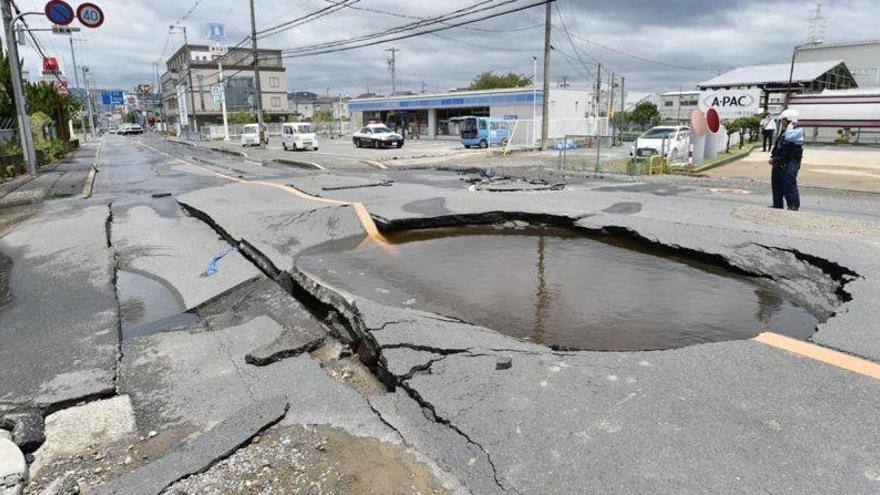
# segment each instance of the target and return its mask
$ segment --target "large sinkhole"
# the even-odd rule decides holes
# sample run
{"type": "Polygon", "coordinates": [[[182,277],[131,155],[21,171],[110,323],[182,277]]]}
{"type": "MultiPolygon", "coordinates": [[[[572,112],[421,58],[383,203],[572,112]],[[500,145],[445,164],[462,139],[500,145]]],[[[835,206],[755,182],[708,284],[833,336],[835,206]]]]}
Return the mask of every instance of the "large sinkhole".
{"type": "Polygon", "coordinates": [[[410,230],[387,234],[391,247],[353,237],[328,243],[306,252],[298,259],[298,267],[331,285],[387,305],[420,309],[453,317],[522,339],[558,348],[584,350],[648,350],[674,348],[700,343],[749,338],[766,329],[804,340],[812,335],[818,318],[790,300],[768,280],[738,275],[719,267],[696,261],[632,240],[607,236],[595,237],[562,227],[520,225],[516,228],[500,226],[472,226],[410,230]]]}

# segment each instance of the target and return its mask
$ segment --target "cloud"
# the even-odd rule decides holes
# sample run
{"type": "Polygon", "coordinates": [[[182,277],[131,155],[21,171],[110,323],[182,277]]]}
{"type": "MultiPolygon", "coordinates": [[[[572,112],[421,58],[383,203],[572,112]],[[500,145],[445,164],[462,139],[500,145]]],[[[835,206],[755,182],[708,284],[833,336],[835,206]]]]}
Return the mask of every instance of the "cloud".
{"type": "MultiPolygon", "coordinates": [[[[565,75],[578,86],[592,84],[596,62],[627,78],[627,87],[634,90],[659,91],[688,87],[723,70],[746,64],[779,62],[789,59],[792,47],[805,40],[813,2],[802,0],[763,1],[745,0],[558,0],[554,9],[552,80],[565,75]],[[561,26],[563,18],[578,52],[561,26]],[[685,70],[674,66],[698,68],[704,70],[685,70]],[[580,52],[585,65],[575,60],[580,52]],[[626,54],[654,61],[649,63],[626,54]]],[[[419,92],[423,84],[431,91],[466,85],[475,74],[487,70],[533,73],[533,56],[542,53],[544,9],[540,7],[463,28],[356,50],[286,60],[290,89],[349,94],[390,91],[390,75],[385,64],[386,49],[392,46],[400,49],[397,55],[398,87],[419,92]],[[517,29],[513,32],[485,31],[517,29]]],[[[182,35],[172,36],[163,55],[169,25],[177,21],[192,5],[192,0],[102,0],[108,22],[101,28],[76,34],[88,43],[78,43],[78,63],[91,66],[97,86],[130,88],[139,83],[154,81],[152,62],[163,61],[182,43],[182,35]]],[[[287,48],[368,34],[411,21],[379,13],[345,9],[260,42],[262,47],[287,48]]],[[[877,38],[875,0],[825,0],[828,41],[877,38]]],[[[249,29],[248,3],[242,0],[204,0],[185,22],[191,42],[203,42],[207,22],[225,22],[232,44],[246,36],[249,29]]],[[[257,24],[263,28],[331,5],[325,0],[274,1],[256,0],[257,24]]],[[[356,5],[413,16],[427,16],[469,5],[476,0],[451,0],[444,2],[392,0],[370,0],[356,5]]],[[[68,40],[40,32],[43,47],[60,55],[66,67],[70,67],[68,40]]],[[[39,61],[33,50],[25,48],[22,53],[32,74],[39,73],[39,61]]]]}

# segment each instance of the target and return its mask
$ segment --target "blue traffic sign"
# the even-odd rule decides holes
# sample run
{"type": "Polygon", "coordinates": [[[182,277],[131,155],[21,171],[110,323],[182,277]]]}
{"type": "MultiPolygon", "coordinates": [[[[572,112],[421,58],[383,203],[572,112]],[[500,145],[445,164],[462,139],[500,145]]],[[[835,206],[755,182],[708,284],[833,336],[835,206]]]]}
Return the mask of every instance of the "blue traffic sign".
{"type": "Polygon", "coordinates": [[[69,4],[62,0],[50,0],[45,7],[45,13],[48,19],[54,24],[64,26],[69,24],[75,19],[75,13],[73,8],[69,4]]]}
{"type": "Polygon", "coordinates": [[[116,90],[104,90],[101,94],[101,100],[103,105],[111,106],[112,105],[120,105],[124,104],[124,92],[116,90]]]}

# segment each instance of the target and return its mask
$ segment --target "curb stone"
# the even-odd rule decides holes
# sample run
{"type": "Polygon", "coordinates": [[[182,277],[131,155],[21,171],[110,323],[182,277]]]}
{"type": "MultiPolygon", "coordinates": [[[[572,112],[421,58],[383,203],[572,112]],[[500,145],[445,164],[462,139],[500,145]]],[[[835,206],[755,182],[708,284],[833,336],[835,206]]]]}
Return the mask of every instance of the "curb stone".
{"type": "Polygon", "coordinates": [[[5,438],[0,438],[0,495],[16,495],[20,493],[26,480],[27,467],[24,455],[20,449],[10,440],[5,438]]]}

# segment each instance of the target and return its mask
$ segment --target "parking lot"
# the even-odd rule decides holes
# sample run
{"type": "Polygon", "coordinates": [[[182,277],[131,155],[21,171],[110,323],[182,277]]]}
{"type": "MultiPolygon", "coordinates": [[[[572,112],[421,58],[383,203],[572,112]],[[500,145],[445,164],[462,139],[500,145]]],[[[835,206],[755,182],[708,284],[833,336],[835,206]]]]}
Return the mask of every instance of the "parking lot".
{"type": "Polygon", "coordinates": [[[347,136],[335,139],[319,138],[319,150],[283,151],[280,136],[270,136],[269,145],[263,148],[253,147],[242,147],[236,139],[229,142],[219,141],[206,141],[191,143],[199,146],[236,153],[244,153],[247,157],[259,160],[275,160],[279,159],[311,165],[317,168],[335,169],[342,168],[384,168],[392,166],[393,161],[432,157],[450,157],[454,156],[487,155],[486,150],[466,149],[456,140],[407,140],[402,148],[357,148],[347,136]]]}

